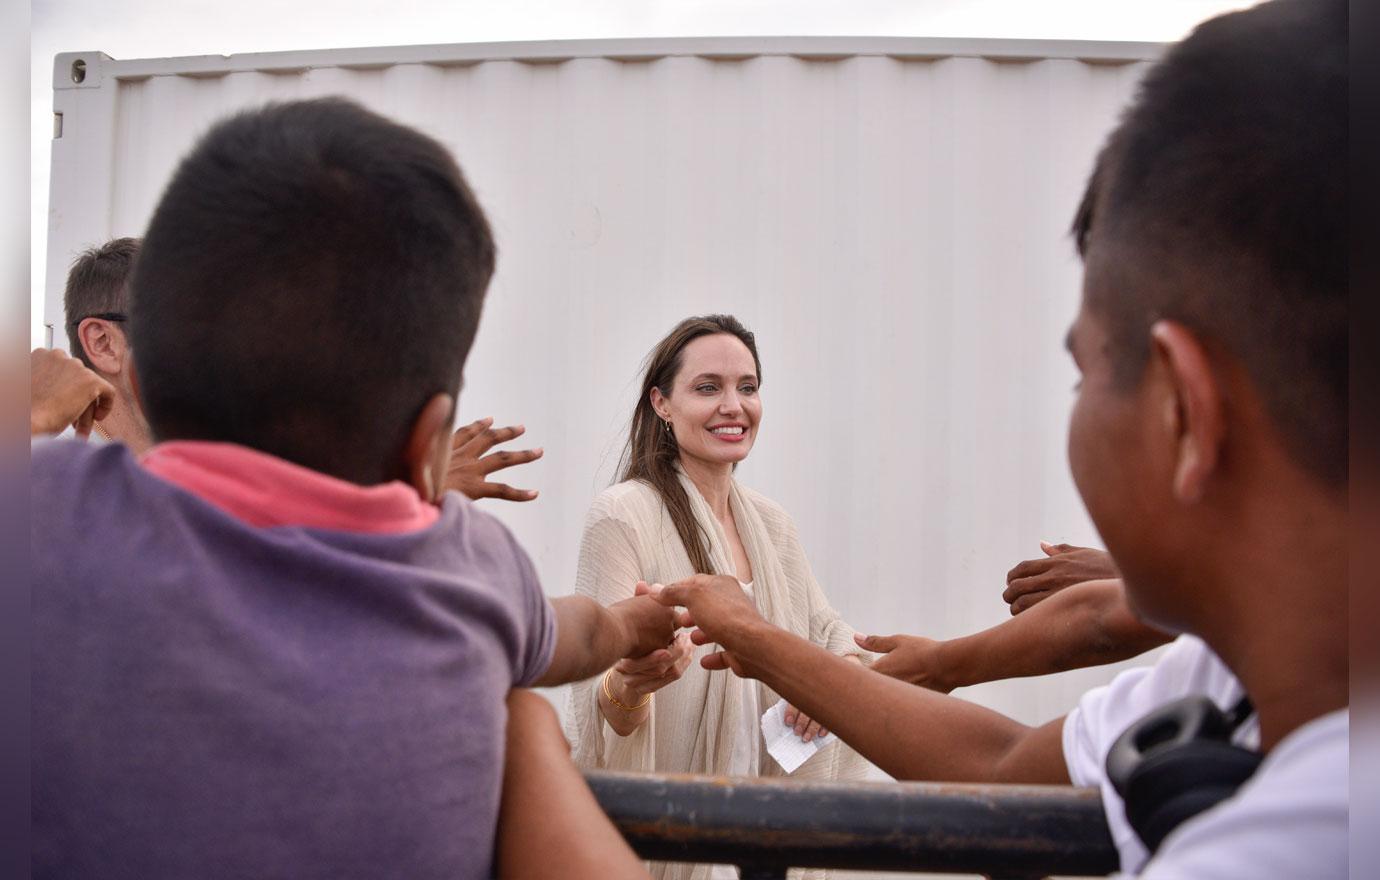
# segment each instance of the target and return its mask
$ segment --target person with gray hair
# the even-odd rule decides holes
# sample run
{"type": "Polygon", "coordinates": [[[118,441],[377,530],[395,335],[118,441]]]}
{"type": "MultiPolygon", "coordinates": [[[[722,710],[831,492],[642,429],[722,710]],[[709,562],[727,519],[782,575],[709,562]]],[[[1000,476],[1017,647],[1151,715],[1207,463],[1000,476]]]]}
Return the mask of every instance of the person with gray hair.
{"type": "Polygon", "coordinates": [[[137,455],[147,450],[151,444],[149,428],[136,396],[132,375],[133,354],[126,326],[128,319],[130,292],[129,281],[141,243],[138,238],[120,237],[83,251],[74,261],[69,271],[64,292],[65,325],[71,354],[113,387],[115,392],[108,415],[92,424],[93,432],[99,439],[124,443],[137,455]]]}

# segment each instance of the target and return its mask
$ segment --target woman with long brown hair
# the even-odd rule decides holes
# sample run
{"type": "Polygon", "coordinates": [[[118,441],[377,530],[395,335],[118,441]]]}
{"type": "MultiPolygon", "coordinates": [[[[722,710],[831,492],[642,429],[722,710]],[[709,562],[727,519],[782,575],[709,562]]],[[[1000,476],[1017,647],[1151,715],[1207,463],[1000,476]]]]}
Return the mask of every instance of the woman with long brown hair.
{"type": "MultiPolygon", "coordinates": [[[[607,605],[632,595],[637,581],[672,583],[697,573],[732,574],[768,619],[839,654],[862,658],[851,628],[833,611],[811,572],[792,520],[778,504],[735,481],[732,471],[751,451],[762,416],[761,367],[753,334],[731,315],[713,315],[684,319],[650,354],[619,472],[620,481],[596,497],[586,522],[575,589],[607,605]]],[[[739,775],[785,775],[765,750],[758,718],[780,698],[762,684],[726,673],[710,674],[694,661],[709,648],[696,649],[683,632],[671,646],[640,659],[622,661],[603,676],[574,686],[568,728],[576,761],[584,767],[651,772],[683,772],[739,775]]],[[[790,775],[797,779],[859,779],[867,764],[810,719],[788,706],[785,718],[807,742],[823,737],[828,743],[790,775]]],[[[654,865],[657,877],[696,880],[711,876],[707,865],[654,865]]]]}

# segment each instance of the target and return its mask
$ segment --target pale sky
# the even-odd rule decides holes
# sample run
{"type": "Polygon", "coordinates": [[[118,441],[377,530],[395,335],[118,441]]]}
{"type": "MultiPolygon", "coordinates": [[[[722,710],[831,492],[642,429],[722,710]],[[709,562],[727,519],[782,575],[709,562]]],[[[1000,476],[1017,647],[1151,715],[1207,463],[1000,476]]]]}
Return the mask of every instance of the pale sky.
{"type": "Polygon", "coordinates": [[[52,107],[52,58],[59,52],[96,50],[118,59],[373,46],[526,40],[694,36],[750,36],[837,35],[1170,41],[1183,37],[1199,20],[1253,4],[1240,0],[827,0],[477,0],[176,0],[34,0],[32,7],[31,191],[32,195],[31,344],[41,345],[52,107]]]}

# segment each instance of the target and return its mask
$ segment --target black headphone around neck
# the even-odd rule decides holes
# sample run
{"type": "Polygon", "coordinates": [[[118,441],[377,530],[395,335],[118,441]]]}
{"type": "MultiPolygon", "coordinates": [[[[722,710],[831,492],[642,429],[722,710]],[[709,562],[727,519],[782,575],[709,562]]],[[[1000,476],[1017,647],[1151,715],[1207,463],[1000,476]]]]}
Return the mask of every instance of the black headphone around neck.
{"type": "Polygon", "coordinates": [[[1230,743],[1231,737],[1255,712],[1249,698],[1244,696],[1230,712],[1224,712],[1205,696],[1190,696],[1165,705],[1131,725],[1114,743],[1106,758],[1107,777],[1123,801],[1127,819],[1152,856],[1169,833],[1182,823],[1231,796],[1259,767],[1263,755],[1230,743]]]}

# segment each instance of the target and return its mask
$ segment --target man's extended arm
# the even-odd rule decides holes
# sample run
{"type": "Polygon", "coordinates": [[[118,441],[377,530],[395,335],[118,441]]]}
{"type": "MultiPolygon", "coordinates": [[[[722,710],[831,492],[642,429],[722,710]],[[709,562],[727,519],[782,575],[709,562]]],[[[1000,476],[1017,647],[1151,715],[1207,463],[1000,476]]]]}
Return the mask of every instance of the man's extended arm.
{"type": "Polygon", "coordinates": [[[1061,740],[1062,718],[1034,729],[978,705],[906,684],[841,658],[763,620],[732,578],[698,576],[664,588],[657,594],[662,603],[687,607],[680,623],[698,627],[691,637],[697,644],[716,642],[725,650],[704,657],[701,664],[710,669],[731,668],[740,675],[757,678],[837,734],[855,750],[897,778],[948,781],[1068,784],[1061,740]]]}
{"type": "Polygon", "coordinates": [[[639,585],[639,595],[606,607],[585,596],[565,596],[550,600],[556,615],[556,645],[551,664],[534,686],[550,686],[583,680],[603,671],[623,657],[639,657],[668,645],[674,637],[675,626],[672,612],[645,594],[645,585],[639,585]]]}
{"type": "Polygon", "coordinates": [[[858,636],[860,646],[885,654],[872,665],[876,671],[945,693],[953,689],[1003,679],[1042,675],[1125,660],[1170,641],[1172,637],[1141,622],[1129,608],[1120,579],[1086,581],[1060,590],[1024,612],[996,626],[974,634],[942,642],[911,635],[858,636]]]}

